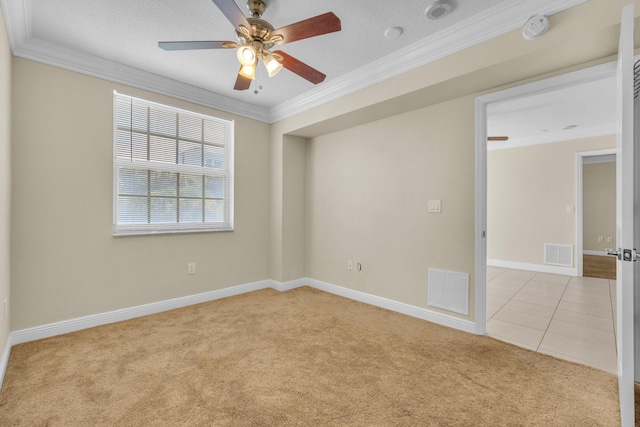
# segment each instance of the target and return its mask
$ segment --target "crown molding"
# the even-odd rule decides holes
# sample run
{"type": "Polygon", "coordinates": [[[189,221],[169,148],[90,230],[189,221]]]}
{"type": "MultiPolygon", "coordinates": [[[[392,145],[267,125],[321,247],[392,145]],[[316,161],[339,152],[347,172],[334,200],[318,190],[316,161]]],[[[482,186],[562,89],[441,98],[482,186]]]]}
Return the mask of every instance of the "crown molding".
{"type": "Polygon", "coordinates": [[[230,113],[268,123],[270,118],[266,108],[260,107],[155,74],[99,57],[67,48],[31,37],[30,19],[31,13],[31,0],[0,0],[0,4],[4,13],[10,46],[14,56],[20,57],[75,72],[134,87],[230,113]]]}
{"type": "Polygon", "coordinates": [[[0,7],[4,16],[4,20],[11,51],[15,56],[16,46],[25,42],[30,31],[26,30],[29,26],[26,19],[28,15],[27,11],[25,9],[31,5],[27,2],[18,2],[7,0],[0,0],[0,7]]]}
{"type": "Polygon", "coordinates": [[[275,122],[365,88],[468,48],[521,27],[533,15],[552,15],[589,0],[566,0],[537,2],[536,7],[532,8],[532,2],[527,0],[519,0],[515,2],[506,2],[449,27],[427,38],[406,46],[392,54],[379,59],[367,65],[309,91],[291,100],[271,108],[270,113],[271,120],[275,122]]]}
{"type": "Polygon", "coordinates": [[[17,49],[15,55],[24,58],[87,75],[168,96],[215,109],[264,122],[269,122],[268,113],[266,109],[190,85],[129,66],[84,53],[71,50],[40,40],[31,40],[27,46],[17,49]]]}
{"type": "Polygon", "coordinates": [[[589,0],[545,0],[532,7],[532,2],[528,0],[506,1],[486,11],[437,33],[430,37],[406,46],[392,54],[317,87],[283,103],[270,108],[260,107],[155,74],[89,54],[65,48],[55,44],[33,38],[31,30],[31,0],[0,0],[10,45],[13,55],[42,63],[164,95],[267,123],[273,123],[355,92],[521,27],[528,17],[536,14],[552,15],[589,0]]]}

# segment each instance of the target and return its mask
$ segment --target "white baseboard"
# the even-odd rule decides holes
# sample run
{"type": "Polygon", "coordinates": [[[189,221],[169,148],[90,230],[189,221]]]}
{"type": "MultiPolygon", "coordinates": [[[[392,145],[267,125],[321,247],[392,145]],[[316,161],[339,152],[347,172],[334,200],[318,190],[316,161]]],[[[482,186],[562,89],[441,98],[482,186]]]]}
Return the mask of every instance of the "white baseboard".
{"type": "Polygon", "coordinates": [[[434,323],[471,333],[476,333],[476,326],[475,322],[468,321],[427,309],[414,306],[385,298],[342,287],[312,279],[306,279],[308,285],[316,289],[331,293],[361,302],[383,308],[434,323]]]}
{"type": "Polygon", "coordinates": [[[271,280],[272,283],[271,288],[281,291],[286,291],[294,289],[300,287],[309,285],[309,279],[303,278],[282,283],[277,281],[271,280]]]}
{"type": "Polygon", "coordinates": [[[266,280],[188,296],[82,317],[15,331],[10,334],[0,364],[0,387],[7,365],[11,346],[27,342],[117,322],[223,298],[267,288],[272,288],[279,291],[285,291],[308,285],[313,288],[386,309],[470,333],[476,333],[476,324],[473,322],[381,297],[342,287],[313,279],[302,278],[282,283],[272,280],[266,280]]]}
{"type": "Polygon", "coordinates": [[[583,255],[587,255],[602,256],[611,256],[606,253],[608,252],[603,251],[597,251],[587,250],[583,250],[583,255]]]}
{"type": "Polygon", "coordinates": [[[143,305],[62,321],[15,331],[11,333],[11,340],[13,345],[72,332],[93,327],[157,313],[196,304],[250,292],[261,289],[272,287],[272,280],[265,280],[257,282],[235,286],[223,289],[143,305]]]}
{"type": "Polygon", "coordinates": [[[12,345],[12,339],[11,334],[9,334],[4,350],[0,359],[0,390],[2,386],[7,367],[10,353],[12,345]]]}
{"type": "Polygon", "coordinates": [[[487,265],[490,266],[514,269],[525,270],[537,272],[557,274],[573,276],[577,276],[577,268],[573,267],[565,267],[541,264],[535,264],[515,262],[501,260],[487,259],[487,265]]]}

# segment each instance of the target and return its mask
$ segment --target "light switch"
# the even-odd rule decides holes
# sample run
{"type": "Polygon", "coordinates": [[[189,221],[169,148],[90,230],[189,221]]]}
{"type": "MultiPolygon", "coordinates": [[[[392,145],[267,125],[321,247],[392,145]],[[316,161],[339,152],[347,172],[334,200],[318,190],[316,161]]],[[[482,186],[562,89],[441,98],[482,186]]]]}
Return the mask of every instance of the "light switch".
{"type": "Polygon", "coordinates": [[[597,241],[600,242],[604,242],[604,237],[602,236],[598,236],[597,241]]]}
{"type": "Polygon", "coordinates": [[[572,214],[575,213],[575,208],[572,204],[571,206],[567,206],[566,210],[568,214],[572,214]]]}
{"type": "Polygon", "coordinates": [[[429,200],[428,203],[428,212],[431,213],[440,213],[441,211],[441,200],[429,200]]]}

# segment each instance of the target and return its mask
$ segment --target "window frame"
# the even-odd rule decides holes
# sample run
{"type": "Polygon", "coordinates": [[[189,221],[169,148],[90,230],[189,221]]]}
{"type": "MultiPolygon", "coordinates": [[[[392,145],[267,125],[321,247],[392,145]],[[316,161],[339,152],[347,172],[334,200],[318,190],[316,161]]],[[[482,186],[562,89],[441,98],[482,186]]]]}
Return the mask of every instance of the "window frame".
{"type": "MultiPolygon", "coordinates": [[[[112,236],[145,235],[230,231],[234,231],[234,121],[208,115],[114,91],[113,96],[113,207],[112,236]],[[176,135],[163,134],[162,138],[175,139],[177,148],[181,142],[202,144],[203,154],[206,146],[222,147],[224,155],[224,167],[209,167],[178,163],[180,152],[176,150],[176,163],[172,163],[150,159],[151,150],[147,148],[146,159],[134,158],[132,145],[130,157],[118,156],[118,99],[129,99],[132,104],[136,102],[158,110],[176,114],[176,135]],[[120,187],[119,175],[120,169],[146,170],[149,178],[153,172],[182,174],[201,176],[203,181],[201,197],[179,196],[180,181],[176,181],[176,196],[162,195],[162,199],[176,199],[176,222],[150,222],[152,213],[151,201],[156,197],[152,193],[150,183],[146,195],[138,195],[134,197],[147,198],[148,223],[118,223],[119,213],[120,187]],[[206,142],[203,133],[201,142],[180,136],[178,117],[185,116],[203,121],[203,130],[206,121],[223,126],[224,132],[222,144],[206,142]],[[202,222],[179,222],[180,218],[179,205],[181,200],[202,200],[203,210],[202,222]],[[204,205],[209,200],[224,200],[223,220],[218,222],[206,222],[204,205]],[[222,198],[206,197],[205,188],[206,177],[222,178],[227,181],[222,186],[222,198]]],[[[145,136],[149,145],[152,137],[158,137],[157,133],[151,131],[148,120],[146,133],[137,129],[136,134],[145,136]]],[[[127,129],[119,129],[134,133],[133,124],[127,129]]],[[[126,194],[122,197],[131,197],[126,194]]],[[[201,162],[205,162],[203,156],[201,162]]]]}

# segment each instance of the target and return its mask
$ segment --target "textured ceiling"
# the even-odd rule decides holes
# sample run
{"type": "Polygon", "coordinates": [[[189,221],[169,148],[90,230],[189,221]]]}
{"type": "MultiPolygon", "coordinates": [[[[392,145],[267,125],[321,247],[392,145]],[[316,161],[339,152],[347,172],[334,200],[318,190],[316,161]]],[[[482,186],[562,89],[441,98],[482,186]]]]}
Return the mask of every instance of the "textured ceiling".
{"type": "MultiPolygon", "coordinates": [[[[528,17],[537,13],[554,13],[586,0],[535,0],[450,0],[456,5],[452,13],[438,20],[429,20],[424,12],[435,0],[360,0],[340,1],[266,0],[267,8],[263,17],[277,28],[331,11],[342,20],[342,31],[283,45],[282,50],[326,74],[328,78],[317,87],[287,70],[271,78],[259,72],[255,83],[248,91],[234,91],[233,87],[239,66],[233,50],[164,51],[157,46],[158,41],[185,40],[235,40],[235,29],[211,0],[0,0],[9,27],[14,54],[59,65],[65,62],[86,62],[95,57],[94,63],[106,60],[110,64],[121,65],[179,82],[259,108],[267,109],[282,105],[311,92],[315,93],[348,76],[353,82],[342,87],[364,87],[368,78],[358,78],[377,66],[389,75],[389,63],[397,64],[398,73],[436,58],[440,51],[448,53],[522,26],[528,17]],[[388,40],[383,34],[389,27],[403,27],[402,36],[388,40]],[[28,52],[32,48],[39,50],[31,58],[28,52]],[[427,44],[430,48],[428,55],[424,54],[427,44]],[[253,93],[261,85],[258,95],[253,93]],[[453,47],[450,40],[457,40],[453,47]]],[[[248,17],[249,13],[244,0],[235,0],[236,4],[248,17]]]]}
{"type": "MultiPolygon", "coordinates": [[[[260,66],[255,84],[245,91],[232,90],[239,66],[234,50],[164,51],[157,46],[158,41],[187,40],[235,40],[235,29],[211,0],[0,0],[12,50],[15,55],[176,97],[264,121],[272,122],[352,92],[506,32],[521,28],[528,17],[537,14],[551,15],[587,0],[451,0],[455,5],[453,12],[439,20],[429,20],[424,12],[436,0],[324,0],[265,0],[267,8],[263,18],[277,28],[331,11],[341,19],[342,31],[283,45],[282,50],[326,74],[326,81],[316,86],[285,69],[271,79],[260,66]],[[392,27],[403,27],[401,37],[389,39],[384,36],[385,30],[392,27]]],[[[544,128],[550,130],[581,122],[570,115],[561,121],[558,110],[578,114],[587,105],[594,109],[606,105],[575,94],[566,94],[553,100],[524,99],[515,104],[496,105],[490,117],[490,132],[510,135],[512,141],[544,128]],[[535,124],[516,118],[515,111],[526,111],[535,124]],[[581,103],[571,106],[565,102],[572,98],[581,103]],[[553,112],[547,108],[551,104],[556,106],[553,112]]],[[[608,115],[596,113],[583,122],[595,123],[608,115]]],[[[247,17],[249,13],[244,0],[234,0],[247,17]]]]}
{"type": "Polygon", "coordinates": [[[509,148],[537,143],[547,143],[589,136],[612,134],[616,132],[616,79],[613,77],[580,84],[549,92],[521,97],[492,103],[487,106],[487,130],[489,136],[508,136],[509,140],[505,142],[488,142],[489,149],[509,148]]]}
{"type": "MultiPolygon", "coordinates": [[[[312,88],[312,84],[286,70],[270,79],[259,66],[256,83],[264,88],[257,96],[254,92],[255,85],[243,92],[234,91],[233,87],[239,66],[233,50],[203,50],[184,52],[168,52],[158,48],[157,41],[186,40],[235,40],[235,29],[211,0],[115,0],[105,1],[83,0],[31,0],[31,25],[33,37],[75,50],[91,54],[193,85],[204,89],[265,107],[279,104],[312,88]]],[[[263,17],[277,28],[331,11],[342,20],[342,31],[283,45],[282,50],[326,74],[326,82],[392,53],[405,45],[419,41],[457,22],[465,20],[502,3],[506,0],[457,0],[457,6],[451,14],[437,21],[427,19],[424,12],[431,1],[419,0],[388,1],[338,0],[314,1],[287,0],[266,0],[267,8],[263,17]],[[400,37],[390,40],[383,35],[386,28],[400,26],[405,30],[400,37]]],[[[249,12],[244,1],[236,0],[237,4],[247,17],[249,12]]]]}

